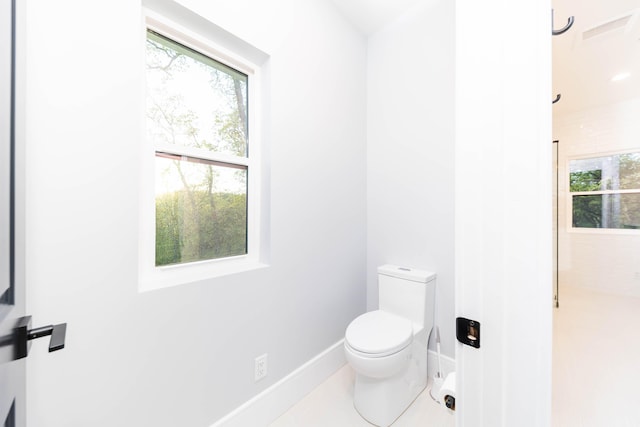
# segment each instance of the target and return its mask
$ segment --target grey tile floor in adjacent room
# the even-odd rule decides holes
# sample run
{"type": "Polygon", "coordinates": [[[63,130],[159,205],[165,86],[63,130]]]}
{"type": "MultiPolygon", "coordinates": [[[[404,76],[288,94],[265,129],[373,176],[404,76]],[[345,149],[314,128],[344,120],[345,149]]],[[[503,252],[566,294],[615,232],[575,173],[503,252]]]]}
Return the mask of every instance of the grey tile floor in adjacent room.
{"type": "MultiPolygon", "coordinates": [[[[372,427],[356,411],[353,406],[353,391],[354,373],[350,365],[345,365],[333,375],[274,422],[268,427],[372,427]]],[[[432,399],[427,387],[393,425],[393,427],[451,427],[455,426],[454,414],[432,399]]]]}

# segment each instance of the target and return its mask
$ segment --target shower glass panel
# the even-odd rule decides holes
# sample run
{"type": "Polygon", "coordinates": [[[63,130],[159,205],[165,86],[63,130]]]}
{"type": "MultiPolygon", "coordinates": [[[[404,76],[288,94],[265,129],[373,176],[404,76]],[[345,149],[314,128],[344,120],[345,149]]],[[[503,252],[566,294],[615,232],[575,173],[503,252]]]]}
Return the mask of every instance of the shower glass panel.
{"type": "Polygon", "coordinates": [[[554,303],[555,307],[559,307],[558,264],[558,232],[559,228],[558,193],[558,149],[559,141],[553,141],[552,158],[552,168],[553,172],[552,185],[552,205],[554,222],[553,220],[553,238],[552,253],[553,273],[552,277],[554,297],[554,303]]]}

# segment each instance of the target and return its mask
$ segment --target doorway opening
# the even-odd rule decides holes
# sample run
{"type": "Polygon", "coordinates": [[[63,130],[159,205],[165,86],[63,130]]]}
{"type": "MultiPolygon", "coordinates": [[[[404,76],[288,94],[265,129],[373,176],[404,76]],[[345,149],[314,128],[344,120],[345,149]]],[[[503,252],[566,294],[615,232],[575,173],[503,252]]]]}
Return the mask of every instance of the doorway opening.
{"type": "Polygon", "coordinates": [[[636,0],[613,0],[608,2],[569,0],[553,0],[556,21],[563,22],[569,15],[576,18],[571,30],[553,38],[553,96],[561,93],[561,99],[553,105],[554,172],[552,205],[554,216],[554,297],[552,426],[569,426],[634,425],[640,416],[635,389],[640,377],[636,362],[640,356],[638,333],[633,326],[640,310],[640,219],[640,153],[640,120],[640,56],[637,49],[640,36],[640,9],[636,0]],[[629,179],[639,182],[629,187],[629,179]]]}

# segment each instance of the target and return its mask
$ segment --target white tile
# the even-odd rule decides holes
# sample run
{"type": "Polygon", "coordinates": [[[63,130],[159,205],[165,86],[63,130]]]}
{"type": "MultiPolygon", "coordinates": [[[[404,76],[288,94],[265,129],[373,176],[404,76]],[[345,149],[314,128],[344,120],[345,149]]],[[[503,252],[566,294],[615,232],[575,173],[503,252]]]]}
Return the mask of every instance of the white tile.
{"type": "Polygon", "coordinates": [[[640,392],[638,386],[640,382],[640,343],[637,324],[640,324],[640,299],[607,294],[566,286],[560,288],[560,308],[554,311],[552,423],[553,427],[585,427],[614,426],[619,427],[640,425],[640,392]]]}
{"type": "MultiPolygon", "coordinates": [[[[640,423],[640,339],[637,339],[640,322],[640,298],[617,296],[562,285],[560,292],[560,309],[554,309],[552,427],[637,427],[640,423]]],[[[273,423],[269,427],[370,427],[369,423],[362,419],[353,407],[353,384],[355,375],[350,366],[346,365],[273,423]]],[[[395,423],[392,427],[455,427],[454,415],[432,400],[427,388],[395,423]]]]}
{"type": "MultiPolygon", "coordinates": [[[[269,426],[271,427],[361,427],[370,427],[371,425],[360,416],[353,406],[353,386],[355,375],[350,365],[346,365],[269,426]]],[[[455,423],[453,414],[445,408],[433,401],[427,387],[393,425],[393,427],[420,427],[424,426],[453,427],[455,423]]]]}

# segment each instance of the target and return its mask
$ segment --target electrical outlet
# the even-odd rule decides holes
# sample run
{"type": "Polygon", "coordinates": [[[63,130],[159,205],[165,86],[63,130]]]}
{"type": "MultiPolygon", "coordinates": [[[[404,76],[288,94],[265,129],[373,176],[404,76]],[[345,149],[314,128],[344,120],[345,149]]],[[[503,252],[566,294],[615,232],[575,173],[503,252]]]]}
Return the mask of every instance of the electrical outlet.
{"type": "Polygon", "coordinates": [[[267,375],[267,360],[268,355],[266,353],[262,355],[255,358],[255,362],[254,366],[255,370],[254,378],[256,382],[263,378],[267,375]]]}

